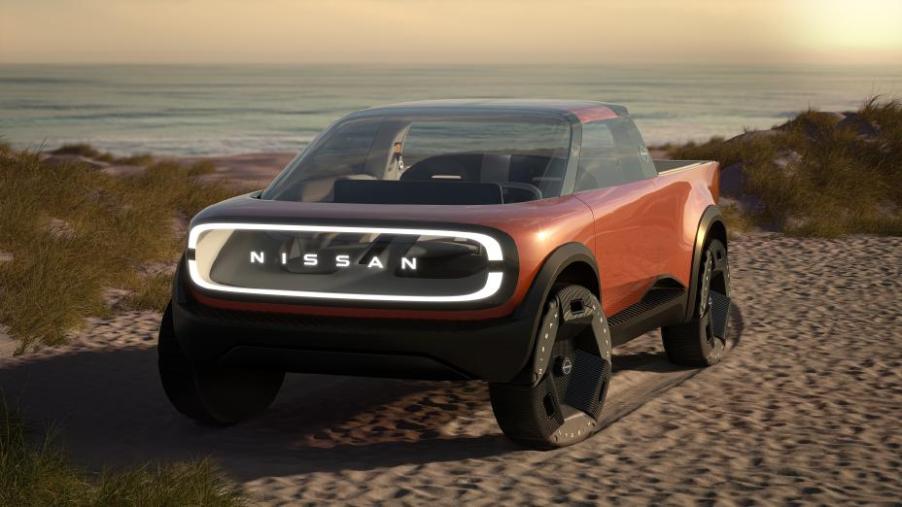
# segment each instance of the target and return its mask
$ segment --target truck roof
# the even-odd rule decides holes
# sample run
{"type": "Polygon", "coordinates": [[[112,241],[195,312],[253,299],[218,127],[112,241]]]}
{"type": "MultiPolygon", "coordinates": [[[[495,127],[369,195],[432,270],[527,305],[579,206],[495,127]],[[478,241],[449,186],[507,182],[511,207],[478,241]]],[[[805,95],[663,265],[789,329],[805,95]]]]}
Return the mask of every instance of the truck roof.
{"type": "Polygon", "coordinates": [[[590,121],[614,118],[628,115],[627,107],[598,101],[546,99],[443,99],[406,102],[373,107],[350,115],[353,116],[404,115],[429,114],[438,114],[450,112],[477,113],[534,113],[557,114],[565,116],[575,116],[577,120],[584,123],[590,121]]]}

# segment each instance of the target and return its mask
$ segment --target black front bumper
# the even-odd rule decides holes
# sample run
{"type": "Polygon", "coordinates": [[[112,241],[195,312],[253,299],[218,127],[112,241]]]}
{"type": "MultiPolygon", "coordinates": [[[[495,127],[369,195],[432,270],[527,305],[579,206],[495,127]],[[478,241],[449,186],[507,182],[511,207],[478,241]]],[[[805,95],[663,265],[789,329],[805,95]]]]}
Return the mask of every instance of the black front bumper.
{"type": "Polygon", "coordinates": [[[196,361],[215,362],[223,365],[281,369],[296,372],[405,378],[458,379],[478,378],[496,382],[510,381],[524,366],[531,353],[533,322],[531,318],[509,318],[486,321],[461,321],[362,319],[272,314],[214,309],[194,303],[182,304],[173,300],[173,319],[176,334],[184,350],[196,361]]]}
{"type": "MultiPolygon", "coordinates": [[[[532,353],[533,334],[541,305],[528,299],[509,317],[487,320],[406,320],[379,318],[356,318],[267,313],[213,308],[196,302],[185,289],[188,280],[178,270],[172,302],[174,330],[184,351],[194,360],[232,366],[280,369],[291,372],[429,379],[480,379],[496,382],[510,382],[523,368],[532,353]]],[[[545,298],[542,294],[533,298],[540,302],[545,298]]]]}
{"type": "Polygon", "coordinates": [[[535,352],[535,334],[552,286],[566,267],[573,262],[586,262],[597,274],[594,259],[582,244],[568,243],[556,249],[546,260],[520,305],[507,317],[489,320],[426,320],[355,318],[266,313],[217,309],[197,303],[186,289],[189,282],[181,263],[173,285],[172,310],[175,333],[184,351],[195,361],[216,363],[224,365],[279,369],[292,372],[430,379],[480,379],[492,382],[532,383],[532,374],[524,368],[535,352]]]}

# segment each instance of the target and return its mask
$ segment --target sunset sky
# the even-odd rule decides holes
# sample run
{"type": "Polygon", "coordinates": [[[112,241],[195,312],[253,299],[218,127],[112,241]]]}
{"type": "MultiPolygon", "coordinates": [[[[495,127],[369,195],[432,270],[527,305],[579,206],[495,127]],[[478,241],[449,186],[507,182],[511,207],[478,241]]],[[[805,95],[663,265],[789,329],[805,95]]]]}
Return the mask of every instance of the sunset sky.
{"type": "Polygon", "coordinates": [[[661,63],[869,63],[902,64],[902,0],[609,0],[321,0],[0,0],[0,62],[127,63],[330,63],[372,62],[405,63],[661,63]]]}

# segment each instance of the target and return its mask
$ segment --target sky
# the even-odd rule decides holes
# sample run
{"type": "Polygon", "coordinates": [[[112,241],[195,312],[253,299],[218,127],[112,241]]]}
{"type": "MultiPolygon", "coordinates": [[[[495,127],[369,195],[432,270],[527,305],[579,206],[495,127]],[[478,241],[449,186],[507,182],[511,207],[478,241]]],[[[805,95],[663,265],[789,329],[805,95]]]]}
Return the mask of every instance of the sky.
{"type": "Polygon", "coordinates": [[[0,63],[387,63],[410,64],[550,63],[885,64],[902,65],[902,0],[332,0],[0,0],[0,63]]]}

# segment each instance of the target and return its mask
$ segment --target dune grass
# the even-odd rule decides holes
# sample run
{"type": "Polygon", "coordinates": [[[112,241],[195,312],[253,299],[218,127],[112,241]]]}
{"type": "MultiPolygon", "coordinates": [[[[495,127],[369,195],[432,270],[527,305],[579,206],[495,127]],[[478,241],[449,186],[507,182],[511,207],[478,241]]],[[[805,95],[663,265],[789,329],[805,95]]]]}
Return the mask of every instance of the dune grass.
{"type": "Polygon", "coordinates": [[[716,159],[725,167],[741,163],[744,179],[742,192],[757,197],[763,205],[759,209],[751,210],[747,219],[760,226],[777,229],[792,234],[830,237],[855,233],[902,235],[902,187],[898,180],[902,163],[902,101],[874,98],[865,102],[858,111],[842,120],[839,115],[809,110],[770,131],[754,132],[729,140],[716,137],[704,143],[664,147],[674,159],[716,159]]]}
{"type": "Polygon", "coordinates": [[[136,288],[135,292],[125,298],[124,305],[125,308],[136,310],[148,309],[155,310],[161,310],[165,308],[168,303],[170,297],[171,281],[171,276],[167,274],[156,274],[144,277],[140,286],[136,288]]]}
{"type": "Polygon", "coordinates": [[[41,435],[30,434],[18,411],[10,408],[0,392],[0,505],[19,506],[101,506],[113,505],[130,506],[236,506],[245,504],[238,489],[208,460],[160,465],[151,465],[120,471],[107,471],[97,474],[88,473],[73,466],[65,453],[56,443],[52,433],[41,435]]]}
{"type": "Polygon", "coordinates": [[[205,162],[186,168],[173,162],[156,162],[139,174],[131,176],[111,176],[82,164],[43,165],[37,152],[15,151],[4,145],[0,150],[0,233],[0,252],[12,255],[12,261],[0,262],[0,322],[8,326],[11,335],[22,340],[22,349],[34,342],[53,344],[63,342],[66,331],[78,326],[86,316],[103,316],[111,312],[102,297],[105,288],[129,289],[134,295],[126,300],[128,307],[162,310],[170,282],[161,275],[141,276],[139,268],[148,263],[174,263],[183,247],[184,222],[204,207],[238,193],[235,188],[200,179],[213,168],[205,162]]]}

